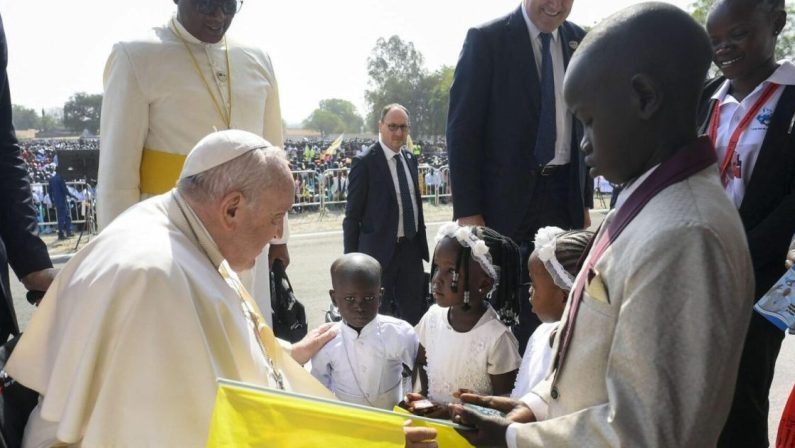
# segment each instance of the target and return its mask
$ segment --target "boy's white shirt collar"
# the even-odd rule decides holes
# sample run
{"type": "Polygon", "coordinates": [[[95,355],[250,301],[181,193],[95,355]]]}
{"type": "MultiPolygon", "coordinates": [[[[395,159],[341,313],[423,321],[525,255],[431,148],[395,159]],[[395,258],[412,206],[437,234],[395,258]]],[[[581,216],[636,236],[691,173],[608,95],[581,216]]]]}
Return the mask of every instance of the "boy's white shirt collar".
{"type": "Polygon", "coordinates": [[[358,332],[353,328],[347,324],[343,318],[340,327],[341,331],[345,332],[354,339],[361,337],[367,337],[374,333],[378,333],[378,326],[379,316],[378,314],[369,322],[358,332]]]}

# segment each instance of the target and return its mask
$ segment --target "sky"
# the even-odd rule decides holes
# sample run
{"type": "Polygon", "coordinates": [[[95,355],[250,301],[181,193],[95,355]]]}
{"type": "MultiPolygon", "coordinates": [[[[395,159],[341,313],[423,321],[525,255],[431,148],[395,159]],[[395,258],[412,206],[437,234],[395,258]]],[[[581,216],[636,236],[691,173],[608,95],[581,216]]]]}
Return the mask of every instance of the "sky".
{"type": "MultiPolygon", "coordinates": [[[[261,47],[270,54],[279,84],[283,118],[291,125],[301,123],[325,98],[340,98],[353,102],[361,115],[365,115],[364,91],[368,87],[367,60],[378,38],[398,34],[403,40],[411,41],[424,56],[426,69],[434,70],[443,65],[455,66],[467,29],[508,13],[518,7],[520,0],[270,0],[245,0],[242,10],[235,18],[228,34],[238,40],[261,47]]],[[[102,93],[102,71],[113,43],[143,35],[151,27],[165,24],[177,8],[172,0],[0,0],[0,8],[9,48],[8,72],[13,103],[37,109],[59,107],[75,92],[102,93]]],[[[631,0],[575,0],[569,20],[589,27],[624,7],[639,2],[631,0]]],[[[686,9],[692,0],[668,0],[686,9]]]]}

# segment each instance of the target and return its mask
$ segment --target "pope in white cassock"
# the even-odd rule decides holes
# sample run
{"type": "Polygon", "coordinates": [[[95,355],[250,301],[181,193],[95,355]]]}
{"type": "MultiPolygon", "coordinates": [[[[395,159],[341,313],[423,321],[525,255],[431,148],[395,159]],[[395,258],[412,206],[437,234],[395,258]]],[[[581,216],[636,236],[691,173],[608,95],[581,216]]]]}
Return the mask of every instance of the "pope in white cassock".
{"type": "MultiPolygon", "coordinates": [[[[97,198],[98,223],[102,230],[122,212],[139,201],[170,190],[175,185],[186,156],[198,140],[215,130],[242,129],[258,135],[278,146],[283,145],[282,122],[277,84],[269,56],[259,48],[243,45],[227,37],[226,32],[242,4],[241,0],[174,0],[178,13],[164,25],[153,29],[141,39],[116,43],[105,66],[97,198]]],[[[266,253],[258,259],[256,270],[241,273],[241,277],[265,313],[266,320],[271,323],[269,274],[266,253]]],[[[269,251],[271,259],[281,258],[287,266],[290,260],[286,248],[287,234],[274,241],[269,251]]]]}
{"type": "Polygon", "coordinates": [[[25,447],[41,447],[61,443],[88,446],[205,446],[219,377],[330,398],[331,394],[301,366],[335,334],[323,326],[286,352],[263,322],[259,309],[233,272],[250,268],[262,248],[279,232],[293,197],[293,182],[284,153],[256,135],[237,129],[214,133],[201,140],[187,157],[177,188],[132,206],[64,266],[42,301],[8,363],[7,372],[19,382],[43,395],[27,426],[24,442],[25,447]]]}

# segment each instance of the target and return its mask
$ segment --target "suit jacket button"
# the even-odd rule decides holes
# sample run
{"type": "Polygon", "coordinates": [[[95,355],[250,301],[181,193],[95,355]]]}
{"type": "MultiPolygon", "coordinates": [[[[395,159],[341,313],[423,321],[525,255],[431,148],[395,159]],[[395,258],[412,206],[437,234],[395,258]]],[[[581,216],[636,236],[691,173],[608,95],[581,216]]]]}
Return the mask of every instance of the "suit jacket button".
{"type": "Polygon", "coordinates": [[[558,387],[552,387],[551,392],[551,397],[556,400],[559,398],[559,392],[557,388],[558,387]]]}

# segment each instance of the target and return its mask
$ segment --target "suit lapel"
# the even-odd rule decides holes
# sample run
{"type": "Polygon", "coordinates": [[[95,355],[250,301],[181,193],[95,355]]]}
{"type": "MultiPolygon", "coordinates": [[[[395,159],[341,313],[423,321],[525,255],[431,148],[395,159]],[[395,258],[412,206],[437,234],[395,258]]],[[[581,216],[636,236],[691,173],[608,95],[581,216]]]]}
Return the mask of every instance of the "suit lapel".
{"type": "Polygon", "coordinates": [[[567,22],[564,22],[559,28],[559,37],[560,43],[562,47],[562,51],[564,63],[564,69],[568,67],[569,62],[573,53],[578,46],[579,42],[570,32],[569,28],[567,26],[567,22]]]}
{"type": "Polygon", "coordinates": [[[768,174],[778,171],[777,166],[785,158],[782,153],[790,150],[787,140],[791,138],[789,127],[792,122],[795,111],[795,86],[787,86],[778,102],[758,155],[752,174],[739,210],[741,216],[744,223],[755,213],[754,204],[765,203],[756,198],[765,195],[772,189],[781,184],[782,180],[776,176],[772,176],[768,174]]]}
{"type": "Polygon", "coordinates": [[[516,65],[517,73],[519,74],[524,91],[522,96],[527,99],[530,106],[530,111],[540,109],[540,82],[532,45],[527,26],[524,20],[523,14],[520,6],[514,13],[510,15],[506,24],[507,30],[506,36],[507,46],[510,47],[512,55],[509,59],[511,65],[516,65]]]}
{"type": "Polygon", "coordinates": [[[375,160],[375,167],[380,178],[385,179],[385,183],[390,196],[396,207],[397,205],[397,200],[394,183],[391,172],[389,168],[387,159],[383,149],[380,143],[375,143],[374,148],[376,154],[372,154],[375,160]]]}

